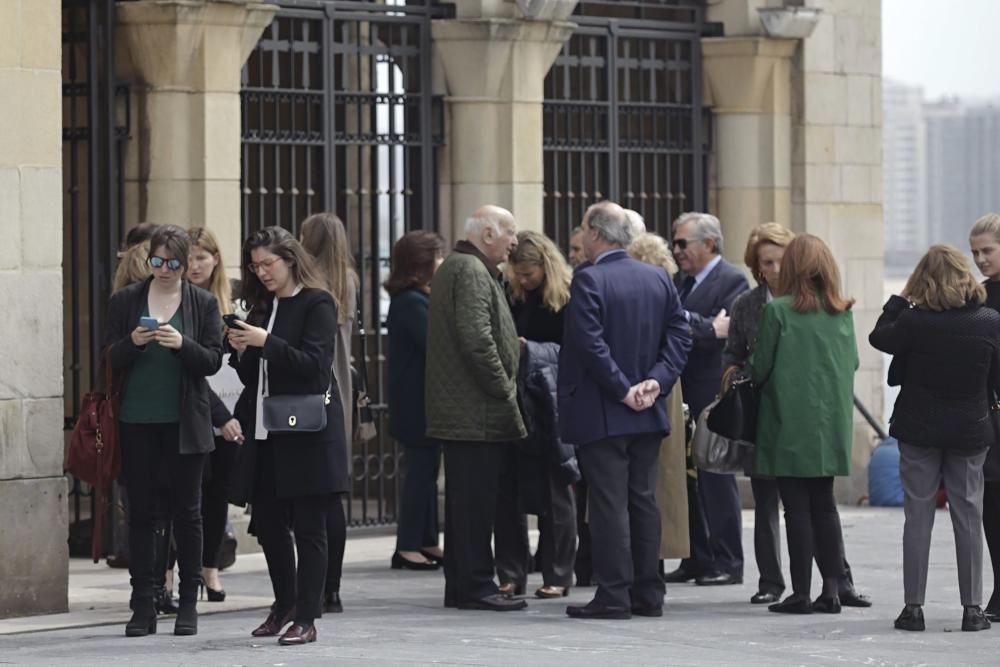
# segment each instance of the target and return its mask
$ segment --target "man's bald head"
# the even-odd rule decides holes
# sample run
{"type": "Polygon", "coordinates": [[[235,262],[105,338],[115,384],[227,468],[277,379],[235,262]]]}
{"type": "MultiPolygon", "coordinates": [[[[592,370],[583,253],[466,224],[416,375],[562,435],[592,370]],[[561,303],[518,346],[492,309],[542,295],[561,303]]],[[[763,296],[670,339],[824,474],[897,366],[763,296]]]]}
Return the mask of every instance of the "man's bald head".
{"type": "Polygon", "coordinates": [[[472,216],[466,220],[465,227],[466,240],[475,246],[492,262],[498,265],[506,261],[511,251],[517,246],[516,231],[516,224],[513,214],[508,210],[502,207],[494,205],[485,205],[476,209],[472,216]]]}

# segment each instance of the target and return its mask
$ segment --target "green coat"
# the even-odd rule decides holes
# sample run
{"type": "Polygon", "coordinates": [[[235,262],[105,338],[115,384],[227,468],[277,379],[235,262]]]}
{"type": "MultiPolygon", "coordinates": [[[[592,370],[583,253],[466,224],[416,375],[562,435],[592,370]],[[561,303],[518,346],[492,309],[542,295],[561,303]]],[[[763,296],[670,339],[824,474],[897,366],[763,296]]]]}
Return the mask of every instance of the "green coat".
{"type": "Polygon", "coordinates": [[[516,378],[519,360],[519,342],[505,291],[494,273],[487,268],[486,261],[469,243],[461,242],[445,260],[432,279],[429,309],[425,385],[427,436],[445,440],[494,441],[519,440],[527,435],[517,403],[516,378]]]}
{"type": "Polygon", "coordinates": [[[849,474],[852,443],[853,377],[859,362],[851,311],[833,315],[823,311],[803,314],[793,311],[791,297],[776,298],[764,308],[756,344],[748,364],[754,381],[761,389],[754,466],[755,475],[794,477],[818,477],[845,476],[849,474]]]}

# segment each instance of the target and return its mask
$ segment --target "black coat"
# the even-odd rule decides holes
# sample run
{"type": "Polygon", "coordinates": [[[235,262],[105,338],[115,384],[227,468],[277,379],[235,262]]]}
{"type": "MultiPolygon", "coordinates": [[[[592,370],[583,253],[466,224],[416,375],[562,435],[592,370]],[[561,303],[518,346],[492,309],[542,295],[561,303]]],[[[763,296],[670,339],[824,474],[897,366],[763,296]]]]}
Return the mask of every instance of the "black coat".
{"type": "MultiPolygon", "coordinates": [[[[247,440],[241,449],[230,493],[231,502],[242,505],[261,493],[283,498],[344,492],[348,491],[347,455],[339,390],[332,373],[335,338],[338,330],[336,306],[331,296],[323,290],[306,288],[294,296],[281,299],[274,324],[263,348],[248,347],[242,355],[232,354],[229,362],[237,371],[245,387],[234,409],[247,440]],[[254,439],[259,363],[262,357],[268,361],[267,383],[270,395],[301,395],[320,394],[331,388],[332,399],[327,406],[327,427],[322,431],[311,433],[271,433],[265,442],[254,439]],[[267,492],[261,490],[261,479],[266,479],[267,492]]],[[[270,307],[261,316],[265,327],[270,315],[270,307]]]]}
{"type": "Polygon", "coordinates": [[[518,443],[520,458],[518,469],[524,511],[544,515],[548,513],[548,480],[550,475],[558,484],[569,485],[580,480],[580,472],[573,445],[562,441],[559,432],[557,381],[559,357],[559,345],[554,343],[537,343],[530,340],[521,356],[518,377],[518,393],[528,436],[518,443]]]}
{"type": "MultiPolygon", "coordinates": [[[[217,301],[211,293],[185,281],[182,285],[181,304],[184,340],[180,349],[175,352],[184,368],[184,380],[181,385],[181,410],[179,452],[183,454],[197,454],[211,452],[214,447],[208,382],[204,378],[215,374],[222,365],[222,321],[217,301]]],[[[117,291],[110,297],[106,344],[113,369],[128,369],[144,351],[145,347],[136,347],[130,337],[132,331],[137,327],[141,313],[147,302],[151,277],[142,282],[132,284],[117,291]]]]}
{"type": "Polygon", "coordinates": [[[399,442],[409,446],[430,445],[436,441],[426,436],[426,422],[424,393],[429,296],[418,289],[409,289],[394,295],[391,300],[387,320],[387,327],[389,339],[388,374],[388,404],[390,427],[390,434],[399,442]]]}
{"type": "Polygon", "coordinates": [[[991,395],[1000,387],[1000,314],[990,308],[976,304],[941,312],[912,308],[902,297],[892,296],[884,306],[883,312],[869,338],[873,347],[894,356],[890,371],[889,383],[901,387],[890,421],[890,434],[900,441],[914,446],[937,447],[970,452],[980,451],[993,443],[995,438],[990,416],[991,395]]]}

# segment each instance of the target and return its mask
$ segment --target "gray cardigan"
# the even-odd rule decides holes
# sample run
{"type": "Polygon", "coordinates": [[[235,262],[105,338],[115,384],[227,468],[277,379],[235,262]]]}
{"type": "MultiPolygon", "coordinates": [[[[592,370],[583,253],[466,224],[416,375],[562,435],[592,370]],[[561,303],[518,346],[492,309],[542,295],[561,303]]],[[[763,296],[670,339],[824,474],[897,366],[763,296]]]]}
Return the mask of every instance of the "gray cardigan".
{"type": "Polygon", "coordinates": [[[749,358],[755,344],[761,317],[762,311],[767,302],[767,285],[763,283],[739,295],[734,302],[732,308],[729,332],[722,357],[723,369],[733,366],[744,366],[749,358]]]}

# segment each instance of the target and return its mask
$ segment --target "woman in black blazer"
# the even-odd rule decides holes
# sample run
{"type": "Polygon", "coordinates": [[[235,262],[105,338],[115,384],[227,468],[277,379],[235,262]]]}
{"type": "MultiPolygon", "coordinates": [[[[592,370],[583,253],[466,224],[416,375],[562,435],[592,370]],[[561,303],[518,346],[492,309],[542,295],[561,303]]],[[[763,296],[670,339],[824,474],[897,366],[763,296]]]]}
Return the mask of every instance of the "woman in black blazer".
{"type": "Polygon", "coordinates": [[[132,618],[126,626],[126,636],[144,636],[155,632],[157,616],[153,597],[154,573],[154,522],[166,520],[162,508],[169,507],[173,522],[180,576],[180,604],[174,630],[177,635],[197,634],[196,596],[201,582],[202,525],[200,506],[201,475],[205,457],[214,447],[206,377],[218,371],[222,357],[222,325],[217,302],[212,294],[183,280],[190,247],[189,237],[179,226],[159,226],[150,241],[149,263],[153,276],[115,292],[110,299],[106,345],[111,368],[126,371],[119,416],[123,476],[129,499],[128,506],[132,618]],[[157,320],[156,329],[149,325],[148,317],[157,320]]]}
{"type": "Polygon", "coordinates": [[[347,492],[346,447],[339,390],[332,373],[337,313],[335,302],[316,276],[309,256],[287,230],[270,226],[253,234],[243,246],[243,296],[250,310],[247,321],[229,329],[228,339],[237,354],[230,358],[245,387],[234,411],[248,437],[241,451],[231,499],[236,504],[253,503],[253,526],[266,557],[276,600],[265,622],[251,633],[255,636],[275,636],[290,622],[295,622],[278,640],[283,646],[316,641],[315,619],[319,614],[327,566],[326,516],[331,494],[347,492]],[[323,394],[328,391],[326,428],[317,432],[268,432],[264,427],[261,407],[264,396],[323,394]]]}

